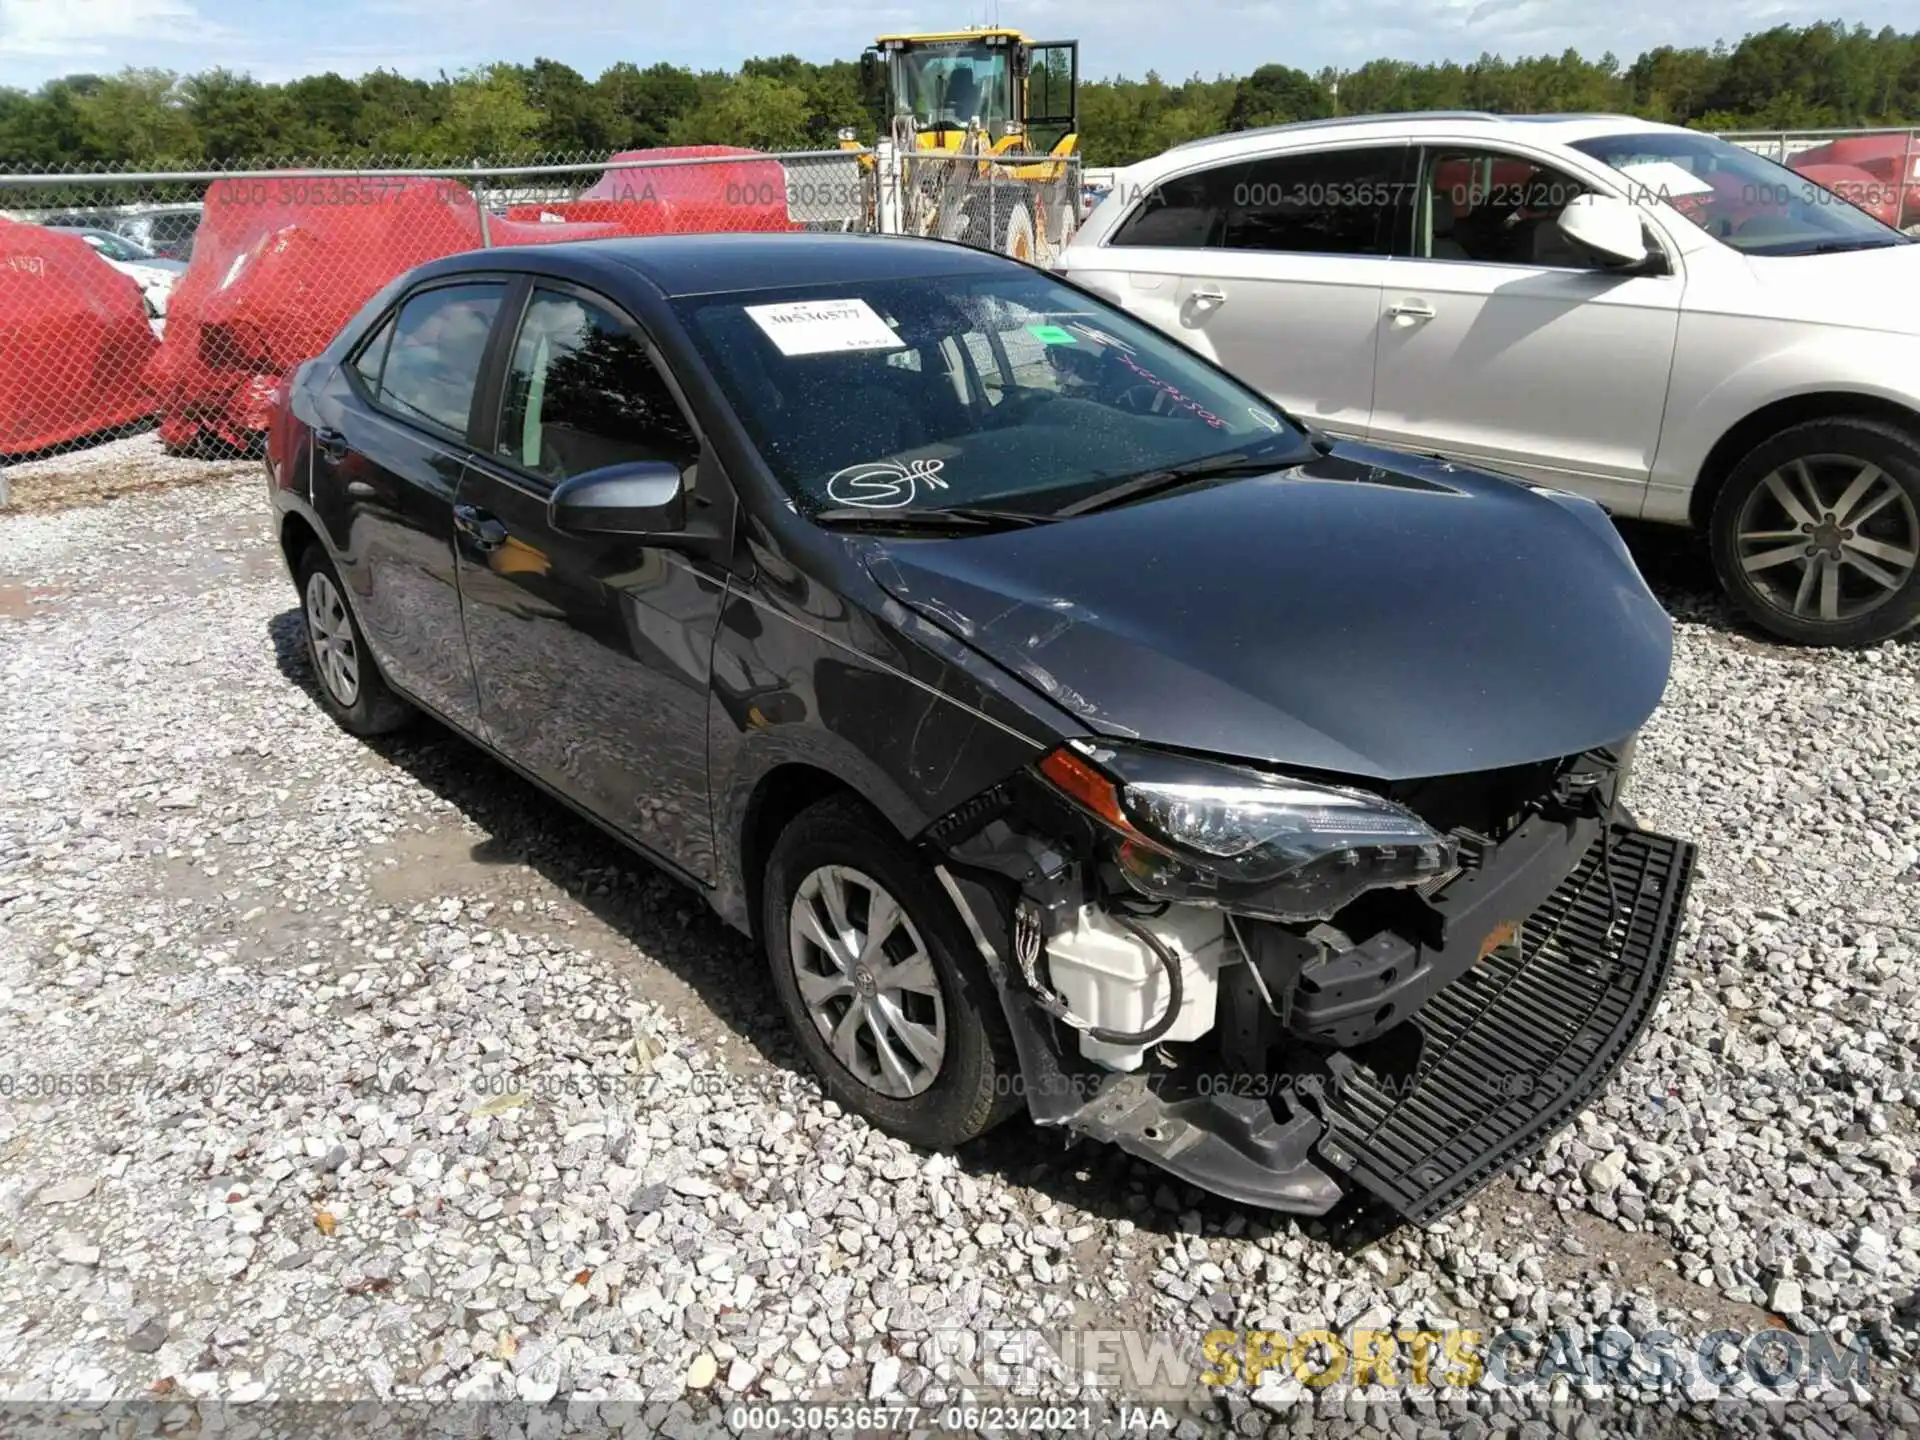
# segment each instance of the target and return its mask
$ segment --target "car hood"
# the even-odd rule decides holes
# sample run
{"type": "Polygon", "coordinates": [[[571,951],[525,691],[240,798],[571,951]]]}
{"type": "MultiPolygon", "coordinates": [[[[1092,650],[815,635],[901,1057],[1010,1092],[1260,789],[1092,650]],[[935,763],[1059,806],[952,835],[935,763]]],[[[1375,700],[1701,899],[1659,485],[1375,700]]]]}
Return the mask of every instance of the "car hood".
{"type": "Polygon", "coordinates": [[[1496,768],[1580,752],[1633,734],[1658,705],[1670,670],[1671,626],[1598,506],[1491,476],[1362,446],[1346,445],[1304,465],[1061,522],[973,537],[863,541],[870,574],[893,597],[967,642],[1083,721],[1089,733],[1387,781],[1496,768]]]}
{"type": "Polygon", "coordinates": [[[1765,310],[1774,317],[1824,325],[1834,325],[1920,336],[1920,243],[1824,255],[1747,257],[1751,271],[1766,296],[1765,310]]]}

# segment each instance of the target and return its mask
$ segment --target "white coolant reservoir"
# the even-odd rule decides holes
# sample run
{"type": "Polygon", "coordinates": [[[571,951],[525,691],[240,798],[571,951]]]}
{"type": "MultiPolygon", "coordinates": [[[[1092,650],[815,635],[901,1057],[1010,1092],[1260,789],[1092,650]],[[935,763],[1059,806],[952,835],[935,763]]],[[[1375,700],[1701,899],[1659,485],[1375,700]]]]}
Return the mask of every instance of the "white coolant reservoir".
{"type": "MultiPolygon", "coordinates": [[[[1163,1016],[1171,990],[1163,961],[1145,942],[1096,906],[1081,909],[1074,928],[1047,941],[1048,967],[1053,986],[1075,1017],[1098,1029],[1142,1033],[1163,1016]]],[[[1177,1020],[1152,1043],[1198,1039],[1215,1025],[1218,971],[1231,955],[1221,911],[1176,904],[1157,917],[1139,917],[1134,921],[1168,948],[1180,963],[1182,999],[1177,1020]]],[[[1111,1069],[1130,1071],[1139,1068],[1148,1046],[1108,1044],[1081,1034],[1081,1055],[1111,1069]]]]}

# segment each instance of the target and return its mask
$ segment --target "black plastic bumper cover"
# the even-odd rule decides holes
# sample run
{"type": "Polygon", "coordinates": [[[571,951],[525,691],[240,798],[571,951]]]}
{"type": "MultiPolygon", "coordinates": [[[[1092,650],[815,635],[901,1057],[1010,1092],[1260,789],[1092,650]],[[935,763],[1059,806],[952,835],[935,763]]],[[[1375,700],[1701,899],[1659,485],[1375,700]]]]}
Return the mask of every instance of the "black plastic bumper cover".
{"type": "Polygon", "coordinates": [[[1347,1062],[1317,1099],[1326,1130],[1316,1147],[1319,1161],[1414,1224],[1434,1220],[1568,1123],[1613,1076],[1651,1018],[1669,971],[1696,851],[1692,845],[1616,823],[1607,846],[1597,844],[1524,923],[1520,947],[1496,952],[1435,995],[1411,1020],[1423,1041],[1411,1074],[1389,1077],[1347,1062]]]}
{"type": "Polygon", "coordinates": [[[1337,1051],[1332,1080],[1294,1091],[1299,1101],[1284,1120],[1261,1098],[1183,1093],[1157,1076],[1104,1072],[1059,1049],[1050,1020],[1010,976],[1003,922],[989,935],[974,917],[999,913],[990,891],[974,880],[945,877],[1002,992],[1033,1120],[1118,1145],[1179,1177],[1229,1199],[1297,1214],[1322,1215],[1356,1187],[1414,1224],[1437,1218],[1573,1118],[1609,1080],[1650,1020],[1669,970],[1694,858],[1693,846],[1615,822],[1608,845],[1592,843],[1575,868],[1527,918],[1517,950],[1499,950],[1440,991],[1406,1023],[1419,1031],[1418,1059],[1408,1076],[1382,1075],[1337,1051]]]}

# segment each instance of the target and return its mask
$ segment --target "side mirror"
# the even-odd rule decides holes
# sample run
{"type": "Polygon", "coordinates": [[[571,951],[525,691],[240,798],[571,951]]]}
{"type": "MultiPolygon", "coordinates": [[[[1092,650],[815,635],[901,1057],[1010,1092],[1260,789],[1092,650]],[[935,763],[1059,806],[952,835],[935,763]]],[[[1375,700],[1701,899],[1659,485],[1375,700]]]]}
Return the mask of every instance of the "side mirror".
{"type": "Polygon", "coordinates": [[[1565,206],[1557,218],[1557,226],[1565,237],[1584,251],[1596,255],[1605,265],[1630,268],[1645,263],[1648,253],[1641,218],[1633,206],[1620,198],[1595,194],[1585,194],[1576,197],[1565,206]]]}
{"type": "Polygon", "coordinates": [[[549,504],[549,522],[557,529],[569,533],[647,538],[679,534],[685,527],[685,500],[680,466],[667,461],[640,461],[608,466],[570,478],[554,489],[549,504]]]}

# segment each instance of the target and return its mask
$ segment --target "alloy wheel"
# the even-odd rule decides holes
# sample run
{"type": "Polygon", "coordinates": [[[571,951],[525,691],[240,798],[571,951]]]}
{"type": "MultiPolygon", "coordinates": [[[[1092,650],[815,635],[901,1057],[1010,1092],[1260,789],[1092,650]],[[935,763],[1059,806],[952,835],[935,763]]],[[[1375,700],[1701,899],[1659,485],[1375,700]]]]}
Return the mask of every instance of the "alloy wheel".
{"type": "Polygon", "coordinates": [[[918,929],[892,894],[873,878],[849,866],[829,865],[811,871],[796,889],[789,916],[789,951],[802,1004],[839,1064],[864,1085],[885,1096],[902,1100],[921,1094],[937,1080],[946,1053],[946,1013],[937,970],[918,929]]]}
{"type": "Polygon", "coordinates": [[[1920,560],[1920,517],[1903,487],[1879,466],[1855,457],[1818,454],[1788,461],[1764,477],[1742,504],[1736,529],[1736,557],[1750,584],[1769,604],[1799,620],[1832,623],[1851,621],[1880,607],[1904,589],[1920,560]]]}
{"type": "Polygon", "coordinates": [[[305,589],[305,611],[315,669],[330,696],[344,709],[351,709],[359,697],[359,663],[351,621],[339,591],[328,574],[317,570],[309,576],[305,589]]]}

